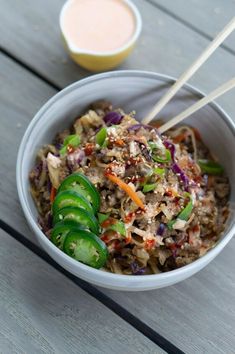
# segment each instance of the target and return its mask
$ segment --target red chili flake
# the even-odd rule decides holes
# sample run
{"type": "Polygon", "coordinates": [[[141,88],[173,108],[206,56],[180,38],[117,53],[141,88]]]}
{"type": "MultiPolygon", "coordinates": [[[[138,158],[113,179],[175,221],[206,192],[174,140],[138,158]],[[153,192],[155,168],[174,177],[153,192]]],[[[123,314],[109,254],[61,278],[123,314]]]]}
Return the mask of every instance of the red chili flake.
{"type": "Polygon", "coordinates": [[[104,228],[108,228],[108,227],[117,223],[117,220],[113,218],[110,218],[101,223],[101,227],[104,228]]]}
{"type": "Polygon", "coordinates": [[[146,211],[139,208],[135,213],[136,215],[140,215],[144,213],[146,211]]]}
{"type": "Polygon", "coordinates": [[[166,246],[171,249],[173,251],[177,249],[177,245],[174,243],[172,243],[166,246]]]}
{"type": "Polygon", "coordinates": [[[202,181],[202,177],[201,176],[197,176],[193,178],[194,182],[197,183],[201,183],[202,181]]]}
{"type": "Polygon", "coordinates": [[[165,193],[166,196],[172,197],[173,195],[172,191],[168,190],[166,190],[165,193]]]}
{"type": "Polygon", "coordinates": [[[132,220],[135,216],[135,212],[131,212],[125,216],[124,221],[126,223],[128,223],[132,221],[132,220]]]}
{"type": "Polygon", "coordinates": [[[73,153],[75,151],[75,147],[69,144],[68,144],[66,148],[68,153],[69,154],[73,153]]]}
{"type": "Polygon", "coordinates": [[[192,228],[192,231],[196,233],[197,232],[201,229],[200,228],[198,224],[196,225],[192,228]]]}
{"type": "Polygon", "coordinates": [[[137,182],[144,183],[145,181],[145,177],[143,177],[136,175],[137,176],[127,177],[127,180],[133,183],[137,182]]]}
{"type": "Polygon", "coordinates": [[[154,248],[156,244],[156,240],[152,239],[150,240],[146,240],[145,244],[145,248],[146,250],[150,250],[154,248]]]}
{"type": "Polygon", "coordinates": [[[91,155],[94,149],[94,145],[90,143],[87,143],[84,149],[85,155],[87,156],[91,155]]]}
{"type": "Polygon", "coordinates": [[[117,176],[112,170],[109,166],[104,172],[104,176],[113,175],[113,176],[117,176]]]}
{"type": "Polygon", "coordinates": [[[175,197],[173,201],[175,204],[175,205],[179,205],[180,199],[179,197],[175,197]]]}
{"type": "Polygon", "coordinates": [[[112,240],[114,241],[110,242],[108,246],[107,245],[109,252],[111,252],[115,250],[117,250],[117,251],[121,249],[121,247],[122,247],[120,242],[117,240],[112,240]]]}
{"type": "Polygon", "coordinates": [[[106,244],[113,240],[118,238],[119,237],[121,236],[116,232],[112,230],[107,230],[109,231],[104,232],[100,237],[106,244]]]}
{"type": "Polygon", "coordinates": [[[127,160],[127,164],[130,166],[131,165],[135,166],[139,163],[143,161],[143,159],[139,156],[135,158],[134,157],[130,157],[128,161],[127,160]]]}
{"type": "Polygon", "coordinates": [[[113,248],[116,250],[120,250],[121,248],[121,246],[120,241],[116,240],[115,240],[113,244],[113,248]]]}
{"type": "Polygon", "coordinates": [[[109,240],[109,235],[105,233],[101,235],[100,238],[103,242],[107,243],[109,240]]]}

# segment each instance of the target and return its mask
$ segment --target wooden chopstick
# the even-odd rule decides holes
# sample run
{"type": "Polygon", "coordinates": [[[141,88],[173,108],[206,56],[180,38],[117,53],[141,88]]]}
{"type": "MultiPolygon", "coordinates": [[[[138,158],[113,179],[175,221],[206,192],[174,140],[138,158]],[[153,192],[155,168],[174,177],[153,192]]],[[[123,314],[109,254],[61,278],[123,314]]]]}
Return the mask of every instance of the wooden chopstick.
{"type": "Polygon", "coordinates": [[[175,117],[171,119],[167,122],[158,128],[159,132],[163,133],[186,118],[200,109],[207,104],[225,93],[233,88],[235,88],[235,77],[225,83],[197,102],[175,117]]]}
{"type": "Polygon", "coordinates": [[[142,121],[143,124],[148,124],[163,108],[176,93],[191,77],[211,55],[220,45],[231,33],[235,28],[235,16],[233,18],[209,45],[203,53],[197,59],[180,77],[173,85],[170,89],[156,104],[153,108],[148,114],[142,121]]]}

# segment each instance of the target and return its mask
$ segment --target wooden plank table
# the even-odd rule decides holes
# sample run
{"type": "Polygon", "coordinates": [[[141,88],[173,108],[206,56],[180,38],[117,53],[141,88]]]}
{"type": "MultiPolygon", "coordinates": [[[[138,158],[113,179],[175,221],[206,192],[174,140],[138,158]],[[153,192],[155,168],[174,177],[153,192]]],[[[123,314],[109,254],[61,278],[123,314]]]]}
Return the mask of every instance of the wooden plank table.
{"type": "MultiPolygon", "coordinates": [[[[0,0],[0,48],[0,105],[1,111],[0,150],[1,165],[0,172],[0,193],[2,202],[0,206],[0,235],[2,243],[0,250],[0,277],[1,281],[0,300],[0,353],[120,353],[120,351],[150,353],[174,352],[197,353],[234,353],[235,301],[235,290],[234,261],[235,243],[234,238],[227,247],[207,268],[188,280],[165,289],[135,294],[98,289],[70,275],[55,264],[37,245],[34,236],[27,226],[18,201],[15,183],[15,165],[19,143],[31,118],[45,101],[66,85],[89,74],[71,62],[62,48],[57,25],[59,13],[63,0],[33,2],[26,0],[0,0]]],[[[175,2],[156,0],[135,0],[142,14],[144,25],[143,32],[138,46],[131,57],[122,65],[120,69],[140,69],[156,71],[177,77],[206,46],[209,40],[225,23],[231,15],[234,1],[213,1],[179,0],[175,2]],[[208,24],[205,19],[211,15],[211,9],[222,8],[222,14],[208,24]],[[190,6],[196,10],[190,12],[190,6]]],[[[200,70],[191,81],[197,87],[207,92],[235,74],[234,42],[229,39],[200,70]]],[[[219,101],[231,116],[235,118],[234,90],[219,101]]]]}

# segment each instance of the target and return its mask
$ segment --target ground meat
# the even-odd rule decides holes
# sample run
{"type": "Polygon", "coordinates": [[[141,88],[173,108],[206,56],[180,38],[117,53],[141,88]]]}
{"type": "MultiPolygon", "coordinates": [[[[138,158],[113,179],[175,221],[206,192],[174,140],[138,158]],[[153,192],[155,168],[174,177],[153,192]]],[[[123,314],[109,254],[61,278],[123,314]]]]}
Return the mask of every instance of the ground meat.
{"type": "Polygon", "coordinates": [[[57,189],[65,178],[75,172],[82,173],[93,183],[101,198],[100,213],[106,214],[109,227],[102,225],[100,237],[106,244],[109,255],[106,265],[106,270],[122,274],[149,274],[172,270],[190,263],[202,256],[215,245],[224,229],[228,214],[229,181],[225,175],[213,176],[202,173],[196,158],[214,160],[209,151],[191,127],[184,127],[173,129],[164,136],[160,136],[156,128],[143,126],[136,121],[133,113],[127,114],[120,109],[116,110],[122,117],[120,124],[105,126],[104,116],[113,109],[109,102],[100,101],[93,104],[88,112],[76,119],[73,127],[56,135],[54,142],[39,150],[35,167],[30,173],[31,192],[40,215],[40,225],[45,234],[50,238],[51,222],[51,196],[54,192],[53,187],[57,189]],[[80,136],[81,143],[64,154],[59,153],[66,137],[72,133],[80,136]],[[102,147],[96,142],[96,134],[102,128],[106,128],[106,138],[102,147]],[[167,156],[166,146],[170,148],[171,158],[163,160],[167,156]],[[109,175],[115,176],[122,184],[113,182],[109,175]],[[172,165],[177,165],[182,172],[177,174],[172,165]],[[109,226],[118,224],[120,228],[110,228],[109,226]],[[182,140],[182,132],[186,133],[182,140]],[[145,206],[140,208],[141,202],[145,206]]]}

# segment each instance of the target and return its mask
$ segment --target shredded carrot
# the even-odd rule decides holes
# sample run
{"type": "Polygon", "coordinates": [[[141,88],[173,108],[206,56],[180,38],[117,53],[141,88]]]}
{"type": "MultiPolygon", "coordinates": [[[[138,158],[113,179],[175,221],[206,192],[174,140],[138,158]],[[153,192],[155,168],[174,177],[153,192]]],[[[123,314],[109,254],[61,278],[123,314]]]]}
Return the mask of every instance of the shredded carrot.
{"type": "Polygon", "coordinates": [[[124,146],[125,144],[125,143],[122,139],[118,139],[114,141],[115,145],[120,146],[124,146]]]}
{"type": "Polygon", "coordinates": [[[54,200],[56,195],[56,188],[52,186],[50,196],[50,201],[52,204],[54,200]]]}
{"type": "Polygon", "coordinates": [[[116,183],[122,190],[126,192],[129,196],[135,203],[137,205],[142,209],[145,209],[144,205],[140,198],[139,198],[137,194],[129,185],[122,181],[119,177],[115,176],[112,174],[106,174],[107,178],[114,183],[116,183]]]}

